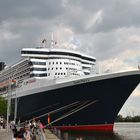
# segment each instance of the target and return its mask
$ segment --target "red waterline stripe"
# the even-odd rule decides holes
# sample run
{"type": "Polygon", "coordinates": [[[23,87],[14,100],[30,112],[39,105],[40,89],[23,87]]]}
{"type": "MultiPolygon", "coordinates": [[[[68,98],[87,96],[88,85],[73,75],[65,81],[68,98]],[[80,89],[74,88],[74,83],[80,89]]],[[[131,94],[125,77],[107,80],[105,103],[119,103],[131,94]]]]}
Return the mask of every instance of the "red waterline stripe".
{"type": "Polygon", "coordinates": [[[78,130],[82,131],[80,130],[87,131],[102,131],[113,132],[113,128],[114,124],[105,124],[101,125],[92,125],[78,126],[52,126],[57,129],[63,130],[67,131],[65,130],[71,130],[80,131],[78,130]]]}

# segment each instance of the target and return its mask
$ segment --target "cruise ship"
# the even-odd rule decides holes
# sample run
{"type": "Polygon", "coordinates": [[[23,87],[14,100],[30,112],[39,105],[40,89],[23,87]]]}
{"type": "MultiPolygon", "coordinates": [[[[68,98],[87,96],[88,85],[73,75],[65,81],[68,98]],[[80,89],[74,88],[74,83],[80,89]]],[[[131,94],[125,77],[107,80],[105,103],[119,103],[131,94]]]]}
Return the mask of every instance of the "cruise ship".
{"type": "Polygon", "coordinates": [[[3,62],[0,63],[0,95],[6,98],[10,102],[11,106],[10,117],[13,118],[20,119],[21,122],[34,119],[34,118],[39,119],[47,126],[51,125],[53,127],[62,130],[105,131],[113,131],[114,122],[116,117],[123,105],[136,87],[140,81],[140,70],[123,72],[113,73],[106,73],[100,74],[96,72],[96,58],[88,55],[71,50],[61,49],[54,46],[52,47],[24,48],[21,51],[21,57],[23,58],[16,63],[9,67],[5,67],[3,62]]]}

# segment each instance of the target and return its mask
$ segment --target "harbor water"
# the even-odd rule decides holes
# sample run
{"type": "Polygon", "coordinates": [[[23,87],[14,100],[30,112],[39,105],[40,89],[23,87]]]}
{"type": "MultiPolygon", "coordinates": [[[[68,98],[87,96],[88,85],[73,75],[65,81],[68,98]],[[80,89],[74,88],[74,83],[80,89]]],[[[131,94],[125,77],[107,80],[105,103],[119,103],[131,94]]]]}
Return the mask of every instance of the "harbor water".
{"type": "Polygon", "coordinates": [[[83,132],[85,133],[78,131],[80,132],[74,132],[68,131],[70,132],[66,132],[62,135],[67,135],[68,139],[69,140],[140,140],[140,123],[115,123],[114,132],[115,133],[103,133],[87,132],[83,132]]]}

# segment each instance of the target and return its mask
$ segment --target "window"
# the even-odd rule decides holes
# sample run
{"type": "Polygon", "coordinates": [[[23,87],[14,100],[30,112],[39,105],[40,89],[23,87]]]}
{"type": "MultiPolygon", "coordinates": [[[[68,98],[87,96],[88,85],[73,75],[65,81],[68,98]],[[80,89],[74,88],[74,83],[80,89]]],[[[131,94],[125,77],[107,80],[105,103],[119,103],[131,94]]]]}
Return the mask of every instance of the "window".
{"type": "Polygon", "coordinates": [[[56,71],[58,69],[56,66],[56,71]]]}
{"type": "MultiPolygon", "coordinates": [[[[46,71],[46,68],[31,68],[30,71],[46,71]]],[[[25,72],[26,72],[26,71],[25,70],[25,72]]]]}
{"type": "Polygon", "coordinates": [[[46,77],[48,75],[46,74],[31,74],[30,77],[46,77]]]}
{"type": "Polygon", "coordinates": [[[31,62],[32,64],[37,65],[46,65],[46,62],[31,62]]]}

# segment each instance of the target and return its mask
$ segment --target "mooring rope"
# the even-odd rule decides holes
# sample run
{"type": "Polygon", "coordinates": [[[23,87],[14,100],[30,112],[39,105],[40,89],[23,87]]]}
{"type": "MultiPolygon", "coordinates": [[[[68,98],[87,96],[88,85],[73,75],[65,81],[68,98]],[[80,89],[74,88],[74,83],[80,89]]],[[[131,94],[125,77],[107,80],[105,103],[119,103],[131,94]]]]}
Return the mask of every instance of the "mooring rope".
{"type": "MultiPolygon", "coordinates": [[[[81,105],[74,109],[62,116],[57,119],[46,125],[44,126],[46,127],[52,124],[65,118],[83,109],[99,101],[97,100],[95,100],[87,104],[87,102],[82,104],[83,105],[81,105]]],[[[89,101],[88,100],[88,102],[89,102],[89,101]]]]}
{"type": "MultiPolygon", "coordinates": [[[[34,117],[38,119],[41,118],[50,114],[53,114],[61,111],[69,108],[77,105],[81,102],[79,101],[72,103],[64,106],[55,110],[45,113],[39,116],[36,116],[34,117]]],[[[27,120],[25,121],[30,121],[34,120],[34,118],[32,119],[27,120]]],[[[22,122],[21,125],[25,123],[26,122],[22,122]]]]}

